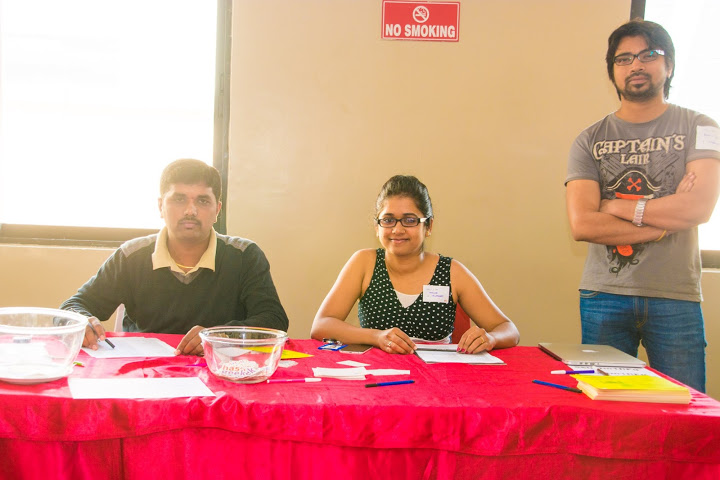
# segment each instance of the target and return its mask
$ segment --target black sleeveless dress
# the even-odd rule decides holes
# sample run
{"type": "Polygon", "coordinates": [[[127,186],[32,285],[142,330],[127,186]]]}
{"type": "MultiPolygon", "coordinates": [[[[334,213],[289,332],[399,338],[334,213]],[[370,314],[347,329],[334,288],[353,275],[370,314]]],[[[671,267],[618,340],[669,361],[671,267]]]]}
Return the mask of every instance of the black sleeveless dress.
{"type": "Polygon", "coordinates": [[[420,339],[436,341],[441,340],[451,335],[454,325],[456,306],[452,298],[452,289],[450,283],[450,267],[452,258],[441,255],[429,285],[450,286],[449,303],[424,302],[422,293],[409,307],[405,308],[400,302],[389,277],[385,262],[385,250],[380,248],[376,252],[377,256],[372,278],[368,288],[358,304],[358,313],[360,325],[365,328],[371,328],[383,330],[395,327],[399,328],[410,337],[420,339]]]}

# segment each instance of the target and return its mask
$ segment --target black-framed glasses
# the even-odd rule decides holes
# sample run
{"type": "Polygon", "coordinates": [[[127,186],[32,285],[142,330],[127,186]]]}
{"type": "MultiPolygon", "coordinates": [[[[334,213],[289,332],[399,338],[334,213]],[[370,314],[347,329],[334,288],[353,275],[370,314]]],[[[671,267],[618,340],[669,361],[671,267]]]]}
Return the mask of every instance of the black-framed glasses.
{"type": "Polygon", "coordinates": [[[412,216],[407,217],[403,217],[399,219],[392,217],[382,217],[376,219],[378,225],[384,228],[390,228],[395,227],[399,221],[403,227],[415,227],[421,224],[426,222],[432,218],[428,217],[421,218],[412,216]]]}
{"type": "Polygon", "coordinates": [[[648,49],[642,51],[637,54],[632,54],[628,53],[622,54],[615,56],[613,60],[616,65],[620,66],[624,66],[631,65],[634,61],[636,57],[640,62],[645,63],[653,62],[665,54],[664,50],[654,49],[648,49]]]}

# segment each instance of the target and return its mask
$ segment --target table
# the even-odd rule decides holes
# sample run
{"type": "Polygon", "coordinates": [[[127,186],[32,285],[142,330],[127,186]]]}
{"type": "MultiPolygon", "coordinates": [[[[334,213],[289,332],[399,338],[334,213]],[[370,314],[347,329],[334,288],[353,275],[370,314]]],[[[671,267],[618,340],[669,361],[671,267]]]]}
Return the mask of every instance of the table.
{"type": "MultiPolygon", "coordinates": [[[[317,383],[239,385],[215,378],[206,368],[193,366],[197,357],[126,359],[95,359],[80,352],[85,368],[75,367],[72,377],[171,377],[198,376],[218,396],[174,399],[105,400],[72,400],[66,379],[27,387],[0,383],[0,478],[296,478],[460,478],[599,478],[616,480],[626,478],[720,478],[720,403],[694,390],[690,405],[594,401],[583,395],[531,383],[534,378],[574,386],[575,381],[568,376],[551,376],[549,372],[564,365],[531,346],[493,351],[506,365],[427,365],[415,356],[389,355],[375,348],[360,356],[317,350],[318,342],[311,340],[290,340],[285,348],[313,354],[289,368],[279,368],[273,378],[312,377],[312,366],[334,367],[341,360],[359,360],[376,368],[408,369],[415,384],[364,389],[364,383],[408,377],[369,377],[368,382],[326,379],[317,383]]],[[[152,335],[176,347],[181,335],[152,335]]]]}

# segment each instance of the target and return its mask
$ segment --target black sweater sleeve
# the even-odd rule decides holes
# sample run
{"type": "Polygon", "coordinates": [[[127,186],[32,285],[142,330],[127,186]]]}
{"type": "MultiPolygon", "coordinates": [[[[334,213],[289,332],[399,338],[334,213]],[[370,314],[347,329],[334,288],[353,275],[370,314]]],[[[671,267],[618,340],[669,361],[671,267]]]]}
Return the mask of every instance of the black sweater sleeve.
{"type": "Polygon", "coordinates": [[[60,308],[64,310],[70,310],[89,317],[93,316],[103,321],[108,319],[116,309],[123,302],[122,298],[123,292],[122,284],[123,272],[126,267],[124,254],[119,248],[106,260],[97,273],[80,288],[77,293],[63,303],[60,308]]]}
{"type": "Polygon", "coordinates": [[[271,276],[269,263],[265,255],[259,247],[253,243],[245,250],[241,267],[238,299],[241,304],[239,310],[246,312],[245,319],[229,321],[227,325],[235,325],[265,327],[287,331],[289,324],[288,318],[279,298],[271,276]]]}

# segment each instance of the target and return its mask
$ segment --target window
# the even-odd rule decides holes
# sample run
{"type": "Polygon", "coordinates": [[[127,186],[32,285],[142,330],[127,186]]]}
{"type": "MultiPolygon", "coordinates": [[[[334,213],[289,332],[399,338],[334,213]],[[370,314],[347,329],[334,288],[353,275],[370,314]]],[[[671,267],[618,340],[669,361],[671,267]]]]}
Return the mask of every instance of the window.
{"type": "Polygon", "coordinates": [[[229,28],[231,0],[128,0],[121,2],[86,0],[0,0],[0,223],[2,236],[27,236],[17,232],[33,231],[28,236],[68,238],[133,236],[141,229],[156,230],[163,225],[157,210],[158,180],[163,167],[177,158],[197,158],[217,165],[226,182],[227,120],[226,98],[216,95],[227,91],[229,63],[229,28]],[[115,233],[102,232],[115,227],[115,233]]]}
{"type": "MultiPolygon", "coordinates": [[[[703,0],[686,0],[679,2],[672,0],[648,0],[641,2],[634,0],[633,5],[644,3],[644,18],[661,24],[669,33],[675,46],[677,67],[670,92],[670,101],[705,114],[720,122],[720,97],[717,93],[717,79],[720,75],[720,51],[715,33],[717,24],[720,20],[720,2],[703,0]]],[[[720,208],[716,207],[711,221],[699,227],[700,246],[703,251],[703,266],[720,267],[720,208]]]]}

